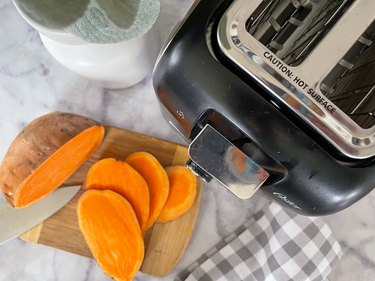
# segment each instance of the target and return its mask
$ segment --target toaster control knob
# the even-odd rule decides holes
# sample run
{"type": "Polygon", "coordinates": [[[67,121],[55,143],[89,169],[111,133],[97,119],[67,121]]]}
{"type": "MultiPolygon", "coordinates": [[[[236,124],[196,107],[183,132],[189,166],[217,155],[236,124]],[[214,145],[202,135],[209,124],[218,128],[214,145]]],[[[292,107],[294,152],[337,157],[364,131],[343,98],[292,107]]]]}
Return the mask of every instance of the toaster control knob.
{"type": "Polygon", "coordinates": [[[238,197],[242,199],[250,198],[263,184],[269,176],[268,172],[259,165],[247,155],[211,126],[207,124],[199,133],[191,143],[188,150],[190,159],[187,164],[191,170],[208,182],[212,177],[217,180],[238,197]]]}

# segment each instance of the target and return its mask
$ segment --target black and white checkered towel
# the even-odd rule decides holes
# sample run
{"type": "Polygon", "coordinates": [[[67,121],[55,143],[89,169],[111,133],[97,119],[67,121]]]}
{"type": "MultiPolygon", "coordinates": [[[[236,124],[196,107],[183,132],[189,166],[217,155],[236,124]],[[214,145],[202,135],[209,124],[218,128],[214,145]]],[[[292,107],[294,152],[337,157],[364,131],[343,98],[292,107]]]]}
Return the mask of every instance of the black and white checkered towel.
{"type": "Polygon", "coordinates": [[[251,219],[191,265],[177,277],[176,281],[251,281],[255,280],[264,281],[282,281],[291,280],[299,281],[310,280],[315,281],[324,280],[334,265],[343,255],[339,244],[333,237],[330,229],[322,218],[300,216],[272,202],[265,210],[259,212],[251,219]]]}

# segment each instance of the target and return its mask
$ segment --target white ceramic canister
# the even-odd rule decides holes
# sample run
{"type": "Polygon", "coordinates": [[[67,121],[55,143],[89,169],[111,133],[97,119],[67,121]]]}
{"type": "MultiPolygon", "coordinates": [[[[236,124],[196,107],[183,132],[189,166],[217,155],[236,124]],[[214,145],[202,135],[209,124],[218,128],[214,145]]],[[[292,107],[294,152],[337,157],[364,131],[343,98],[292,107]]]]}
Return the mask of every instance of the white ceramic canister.
{"type": "Polygon", "coordinates": [[[117,89],[130,87],[140,82],[151,73],[159,50],[160,43],[157,31],[153,28],[140,37],[131,40],[113,44],[95,44],[86,42],[74,35],[62,30],[55,30],[42,26],[23,13],[21,9],[13,2],[21,15],[33,28],[37,30],[44,45],[51,55],[59,62],[67,68],[80,75],[93,81],[104,88],[117,89]]]}

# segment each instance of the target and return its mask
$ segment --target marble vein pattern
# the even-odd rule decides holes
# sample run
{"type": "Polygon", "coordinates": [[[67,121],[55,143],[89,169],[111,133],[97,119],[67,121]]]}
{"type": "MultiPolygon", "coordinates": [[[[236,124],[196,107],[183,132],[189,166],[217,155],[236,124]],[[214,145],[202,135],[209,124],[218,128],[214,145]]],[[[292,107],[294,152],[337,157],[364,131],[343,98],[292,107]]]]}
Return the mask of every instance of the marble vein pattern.
{"type": "MultiPolygon", "coordinates": [[[[142,82],[132,88],[121,90],[105,90],[67,70],[52,58],[44,48],[36,31],[26,24],[9,0],[0,0],[0,158],[2,158],[11,142],[21,128],[29,121],[48,112],[56,110],[73,112],[91,117],[106,124],[125,128],[182,143],[184,142],[162,117],[152,85],[150,76],[142,82]]],[[[104,275],[93,260],[44,246],[28,244],[17,238],[8,243],[0,246],[0,281],[99,281],[112,280],[104,275]]],[[[266,199],[258,193],[249,201],[239,201],[217,184],[213,183],[204,186],[199,217],[190,245],[181,261],[170,275],[163,278],[158,278],[140,273],[135,277],[136,281],[173,280],[175,275],[187,266],[267,203],[266,199]]],[[[375,280],[375,193],[373,192],[352,207],[338,214],[325,217],[344,250],[344,257],[329,276],[329,281],[375,280]]],[[[161,39],[165,41],[169,33],[193,0],[161,0],[162,7],[161,14],[155,27],[160,31],[161,39]]]]}

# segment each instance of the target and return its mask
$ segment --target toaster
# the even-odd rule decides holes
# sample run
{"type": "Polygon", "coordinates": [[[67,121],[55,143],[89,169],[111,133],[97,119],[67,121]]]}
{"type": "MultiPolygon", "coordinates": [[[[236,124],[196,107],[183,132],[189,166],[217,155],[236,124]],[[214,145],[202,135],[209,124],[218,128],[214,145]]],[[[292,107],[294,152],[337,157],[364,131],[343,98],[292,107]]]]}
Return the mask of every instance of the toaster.
{"type": "Polygon", "coordinates": [[[375,184],[375,1],[371,0],[204,0],[193,2],[160,54],[153,73],[153,84],[165,118],[190,144],[188,166],[206,181],[216,180],[241,199],[248,199],[258,190],[276,202],[301,214],[313,216],[325,215],[337,212],[353,204],[371,191],[375,184]]]}

